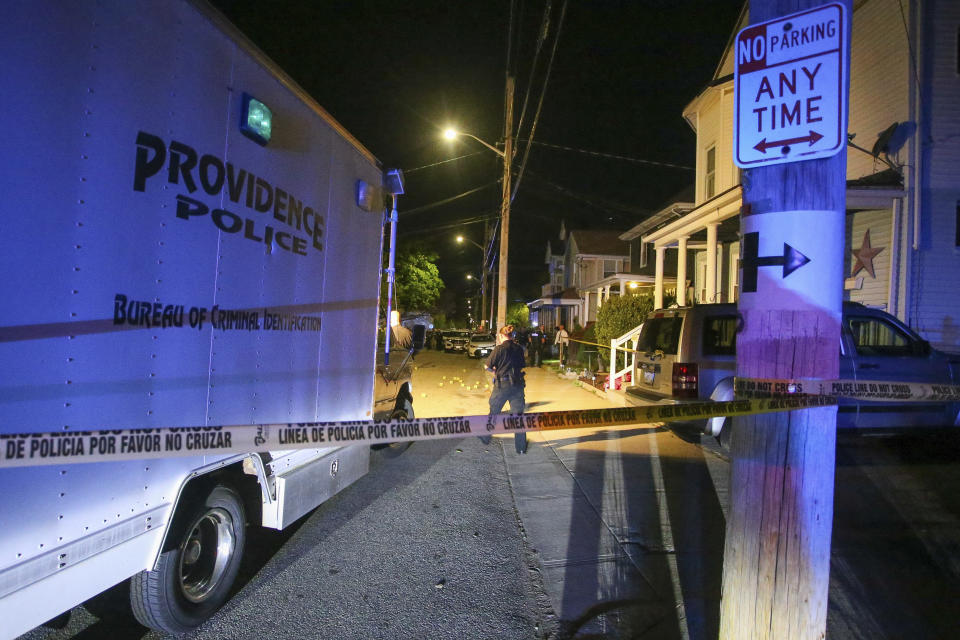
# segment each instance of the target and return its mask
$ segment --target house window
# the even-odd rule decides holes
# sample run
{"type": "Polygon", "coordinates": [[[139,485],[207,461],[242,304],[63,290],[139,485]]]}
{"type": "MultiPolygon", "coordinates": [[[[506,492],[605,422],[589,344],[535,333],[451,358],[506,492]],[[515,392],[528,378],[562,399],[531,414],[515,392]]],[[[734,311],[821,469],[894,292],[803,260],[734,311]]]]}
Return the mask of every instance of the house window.
{"type": "Polygon", "coordinates": [[[740,265],[739,248],[739,243],[734,243],[731,247],[731,259],[729,277],[730,289],[727,302],[737,302],[739,295],[739,269],[740,265]]]}
{"type": "MultiPolygon", "coordinates": [[[[639,264],[640,268],[646,267],[648,263],[648,248],[647,250],[648,243],[640,241],[640,255],[639,264]]],[[[960,211],[960,205],[958,205],[958,211],[960,211]]]]}
{"type": "Polygon", "coordinates": [[[716,163],[716,149],[714,145],[706,150],[705,185],[705,199],[710,199],[716,194],[715,185],[716,163]]]}
{"type": "Polygon", "coordinates": [[[615,274],[619,271],[620,264],[620,260],[603,260],[603,277],[607,277],[611,276],[615,274]]]}
{"type": "Polygon", "coordinates": [[[707,290],[706,286],[707,282],[707,266],[705,260],[703,263],[698,265],[699,281],[702,285],[699,291],[699,298],[696,302],[704,303],[708,302],[707,297],[707,290]]]}

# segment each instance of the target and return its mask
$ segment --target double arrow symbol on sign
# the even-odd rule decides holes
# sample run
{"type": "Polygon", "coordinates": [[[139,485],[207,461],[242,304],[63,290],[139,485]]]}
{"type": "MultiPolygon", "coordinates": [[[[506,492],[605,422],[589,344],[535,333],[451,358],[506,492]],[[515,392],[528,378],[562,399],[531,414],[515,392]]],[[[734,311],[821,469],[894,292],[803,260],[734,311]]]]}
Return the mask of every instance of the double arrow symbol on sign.
{"type": "Polygon", "coordinates": [[[766,137],[753,147],[764,154],[769,148],[780,147],[784,147],[788,145],[809,142],[809,147],[824,137],[811,129],[808,136],[794,138],[771,142],[767,142],[766,137]]]}
{"type": "Polygon", "coordinates": [[[759,256],[759,232],[752,232],[743,234],[742,281],[742,292],[757,292],[758,268],[765,266],[782,266],[782,277],[786,278],[794,271],[810,262],[810,259],[786,243],[783,244],[783,256],[759,256]]]}

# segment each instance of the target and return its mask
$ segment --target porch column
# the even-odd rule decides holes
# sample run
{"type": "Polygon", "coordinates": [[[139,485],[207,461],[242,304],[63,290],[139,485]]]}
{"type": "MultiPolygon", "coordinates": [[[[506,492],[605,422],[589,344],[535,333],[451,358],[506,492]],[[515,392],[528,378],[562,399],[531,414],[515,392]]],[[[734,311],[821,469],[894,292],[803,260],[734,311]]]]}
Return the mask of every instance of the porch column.
{"type": "Polygon", "coordinates": [[[656,253],[655,262],[654,306],[656,310],[663,308],[663,277],[664,267],[665,247],[657,246],[655,249],[656,253]]]}
{"type": "Polygon", "coordinates": [[[619,279],[619,292],[621,296],[625,295],[625,281],[621,279],[620,281],[619,279]]]}
{"type": "Polygon", "coordinates": [[[707,247],[706,270],[706,281],[705,285],[706,293],[706,298],[703,302],[711,303],[716,301],[717,257],[717,230],[720,223],[711,223],[707,225],[707,247]]]}
{"type": "Polygon", "coordinates": [[[725,248],[723,242],[718,242],[717,245],[716,282],[716,302],[724,302],[724,290],[723,281],[724,265],[725,263],[724,258],[725,248]]]}
{"type": "Polygon", "coordinates": [[[687,246],[688,236],[683,236],[678,239],[677,284],[676,294],[678,306],[686,306],[687,303],[686,298],[687,262],[687,246]]]}

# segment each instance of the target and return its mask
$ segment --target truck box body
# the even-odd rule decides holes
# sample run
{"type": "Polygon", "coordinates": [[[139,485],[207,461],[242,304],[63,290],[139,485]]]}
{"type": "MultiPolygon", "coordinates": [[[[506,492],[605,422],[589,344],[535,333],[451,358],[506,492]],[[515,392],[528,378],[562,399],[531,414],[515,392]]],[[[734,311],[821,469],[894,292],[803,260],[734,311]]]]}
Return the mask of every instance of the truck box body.
{"type": "MultiPolygon", "coordinates": [[[[373,403],[383,210],[358,207],[356,183],[381,184],[377,160],[239,34],[208,7],[181,0],[115,2],[11,2],[0,24],[0,57],[6,69],[0,112],[4,141],[0,251],[0,363],[0,433],[59,432],[64,436],[45,453],[64,462],[50,466],[0,470],[0,637],[13,637],[155,563],[180,493],[189,479],[244,457],[212,456],[70,465],[71,433],[116,428],[156,428],[370,419],[373,403]],[[272,110],[272,137],[263,146],[239,128],[246,93],[272,110]]],[[[317,480],[308,464],[337,455],[329,450],[272,455],[270,475],[283,459],[296,477],[317,480]]],[[[325,490],[328,494],[366,471],[366,449],[348,455],[352,467],[325,490]]],[[[202,430],[181,431],[185,446],[211,442],[202,430]]],[[[319,502],[297,498],[301,512],[319,502]]],[[[130,446],[150,447],[149,437],[130,446]]]]}

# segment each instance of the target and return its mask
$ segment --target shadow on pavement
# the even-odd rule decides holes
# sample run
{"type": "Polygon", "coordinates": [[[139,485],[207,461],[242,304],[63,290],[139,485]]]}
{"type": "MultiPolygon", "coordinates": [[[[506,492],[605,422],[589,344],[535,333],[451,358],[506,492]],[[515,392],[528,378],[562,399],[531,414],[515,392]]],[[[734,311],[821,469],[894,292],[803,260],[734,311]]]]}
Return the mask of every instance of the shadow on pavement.
{"type": "Polygon", "coordinates": [[[640,428],[623,430],[601,430],[582,437],[551,441],[550,446],[574,479],[563,586],[561,609],[564,627],[559,637],[653,638],[716,638],[719,630],[719,606],[725,521],[701,450],[671,436],[664,428],[640,428]]]}

